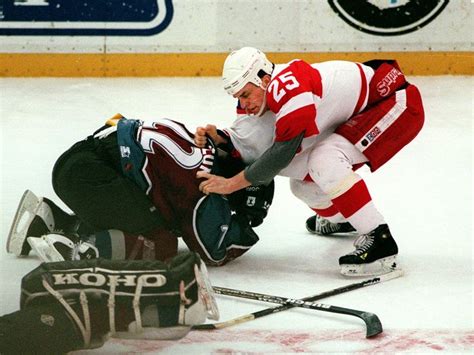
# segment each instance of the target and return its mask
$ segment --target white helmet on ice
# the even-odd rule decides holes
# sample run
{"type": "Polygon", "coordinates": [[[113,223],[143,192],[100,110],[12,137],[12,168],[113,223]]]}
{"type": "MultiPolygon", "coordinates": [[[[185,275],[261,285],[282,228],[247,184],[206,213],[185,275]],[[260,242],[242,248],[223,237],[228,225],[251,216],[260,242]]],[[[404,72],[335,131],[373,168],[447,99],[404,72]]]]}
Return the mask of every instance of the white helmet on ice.
{"type": "Polygon", "coordinates": [[[248,47],[244,47],[236,51],[231,52],[226,59],[223,68],[223,72],[222,76],[224,87],[228,94],[233,95],[242,89],[249,82],[261,87],[262,82],[260,75],[262,70],[266,74],[270,75],[273,71],[273,64],[266,58],[265,54],[256,48],[248,47]]]}

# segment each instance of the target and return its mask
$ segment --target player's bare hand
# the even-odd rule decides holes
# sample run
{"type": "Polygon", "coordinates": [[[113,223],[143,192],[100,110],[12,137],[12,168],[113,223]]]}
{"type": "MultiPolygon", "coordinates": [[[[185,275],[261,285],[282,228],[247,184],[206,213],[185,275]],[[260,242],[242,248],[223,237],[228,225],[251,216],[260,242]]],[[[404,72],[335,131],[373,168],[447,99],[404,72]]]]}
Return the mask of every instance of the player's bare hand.
{"type": "Polygon", "coordinates": [[[229,194],[233,192],[228,183],[228,179],[223,177],[208,173],[207,172],[199,171],[197,174],[197,178],[202,178],[207,179],[200,183],[199,188],[203,193],[208,194],[212,193],[223,194],[229,194]]]}
{"type": "Polygon", "coordinates": [[[207,142],[206,132],[206,128],[202,127],[197,127],[194,138],[194,142],[197,146],[202,148],[205,147],[205,146],[207,142]]]}
{"type": "Polygon", "coordinates": [[[202,147],[200,148],[205,147],[207,138],[208,137],[212,139],[214,143],[218,145],[227,143],[227,140],[219,135],[217,132],[217,127],[214,125],[209,124],[204,127],[198,127],[196,131],[194,141],[197,146],[202,147]]]}
{"type": "Polygon", "coordinates": [[[207,134],[217,145],[225,143],[227,143],[225,138],[221,137],[217,132],[217,127],[214,125],[206,125],[205,129],[207,134]]]}

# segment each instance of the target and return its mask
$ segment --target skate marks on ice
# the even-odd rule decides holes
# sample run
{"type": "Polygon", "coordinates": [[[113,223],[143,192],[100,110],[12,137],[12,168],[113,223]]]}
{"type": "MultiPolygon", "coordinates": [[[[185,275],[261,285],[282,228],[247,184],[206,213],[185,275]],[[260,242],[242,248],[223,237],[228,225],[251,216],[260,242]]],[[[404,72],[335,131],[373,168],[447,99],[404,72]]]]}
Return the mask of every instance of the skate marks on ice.
{"type": "Polygon", "coordinates": [[[336,352],[369,354],[374,353],[437,353],[441,352],[452,353],[471,353],[474,343],[474,330],[468,330],[389,329],[372,339],[365,339],[363,331],[355,330],[327,330],[314,332],[291,330],[265,330],[259,329],[229,330],[225,329],[216,331],[192,331],[186,337],[176,341],[162,341],[110,339],[103,348],[92,351],[73,352],[74,355],[85,354],[120,354],[129,353],[154,354],[158,352],[162,354],[228,354],[241,353],[250,354],[307,352],[312,353],[332,353],[336,352]]]}

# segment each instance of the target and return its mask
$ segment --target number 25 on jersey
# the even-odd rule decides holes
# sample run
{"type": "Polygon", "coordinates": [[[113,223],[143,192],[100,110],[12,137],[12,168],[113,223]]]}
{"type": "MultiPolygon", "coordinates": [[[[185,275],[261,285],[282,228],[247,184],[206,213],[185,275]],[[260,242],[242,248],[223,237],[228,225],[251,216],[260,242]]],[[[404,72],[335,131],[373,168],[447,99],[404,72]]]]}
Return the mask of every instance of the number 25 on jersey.
{"type": "Polygon", "coordinates": [[[269,85],[268,91],[273,95],[273,100],[277,103],[284,97],[287,92],[299,87],[300,84],[295,77],[291,71],[289,71],[275,78],[269,85]]]}

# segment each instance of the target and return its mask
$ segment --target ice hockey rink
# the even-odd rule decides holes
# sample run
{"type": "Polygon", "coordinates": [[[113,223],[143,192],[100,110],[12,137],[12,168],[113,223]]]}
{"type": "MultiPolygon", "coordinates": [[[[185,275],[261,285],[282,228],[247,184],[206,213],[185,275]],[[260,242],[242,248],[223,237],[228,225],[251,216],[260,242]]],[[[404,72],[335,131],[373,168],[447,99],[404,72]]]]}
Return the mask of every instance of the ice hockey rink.
{"type": "MultiPolygon", "coordinates": [[[[473,260],[473,78],[460,76],[410,77],[410,81],[419,86],[425,103],[426,123],[420,135],[385,166],[374,174],[362,169],[375,203],[384,215],[399,246],[399,263],[405,272],[404,277],[321,300],[322,303],[372,312],[378,315],[385,331],[375,338],[366,340],[364,322],[354,317],[295,308],[220,330],[192,331],[179,341],[146,341],[111,339],[100,349],[76,352],[82,354],[120,354],[129,353],[152,354],[229,354],[306,353],[442,353],[451,354],[472,353],[474,347],[473,260]]],[[[21,277],[40,263],[36,257],[18,258],[6,253],[5,244],[11,221],[22,193],[26,189],[59,202],[51,187],[51,170],[58,156],[75,142],[84,138],[117,112],[129,118],[149,119],[165,117],[183,122],[192,130],[200,124],[211,123],[223,127],[232,123],[235,101],[224,93],[219,78],[211,78],[103,79],[0,79],[1,182],[0,315],[18,310],[21,277]]],[[[274,202],[264,223],[256,229],[261,239],[247,254],[223,267],[208,270],[214,285],[295,298],[302,298],[367,278],[345,278],[339,274],[338,257],[352,250],[353,237],[322,237],[309,234],[303,224],[312,211],[291,195],[287,178],[277,177],[274,202]]],[[[264,302],[217,296],[222,321],[274,306],[264,302]]]]}

